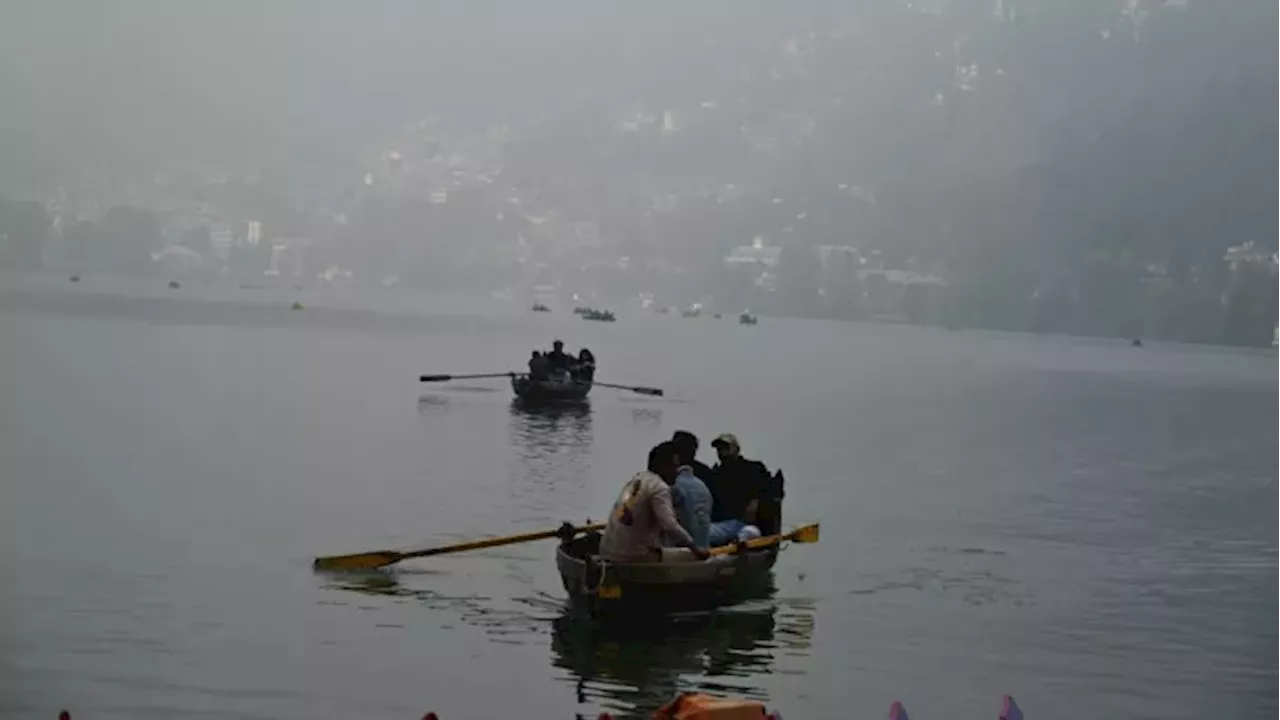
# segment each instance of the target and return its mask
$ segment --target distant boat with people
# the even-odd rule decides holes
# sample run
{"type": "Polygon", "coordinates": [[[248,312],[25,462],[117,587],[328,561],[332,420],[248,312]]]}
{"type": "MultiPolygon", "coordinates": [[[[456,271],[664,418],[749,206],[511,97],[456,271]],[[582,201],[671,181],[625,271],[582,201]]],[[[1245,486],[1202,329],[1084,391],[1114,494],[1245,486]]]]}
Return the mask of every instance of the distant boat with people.
{"type": "Polygon", "coordinates": [[[614,322],[617,318],[611,311],[589,309],[581,315],[584,320],[588,320],[606,322],[614,322]]]}
{"type": "Polygon", "coordinates": [[[758,322],[758,317],[750,312],[748,309],[739,315],[739,323],[745,325],[756,325],[758,322]]]}
{"type": "Polygon", "coordinates": [[[550,378],[534,379],[529,375],[513,375],[511,379],[512,389],[517,399],[528,404],[554,404],[584,402],[594,385],[591,379],[569,375],[559,378],[550,378]]]}
{"type": "Polygon", "coordinates": [[[535,302],[532,306],[531,310],[534,312],[548,313],[552,311],[548,306],[540,302],[535,302]]]}

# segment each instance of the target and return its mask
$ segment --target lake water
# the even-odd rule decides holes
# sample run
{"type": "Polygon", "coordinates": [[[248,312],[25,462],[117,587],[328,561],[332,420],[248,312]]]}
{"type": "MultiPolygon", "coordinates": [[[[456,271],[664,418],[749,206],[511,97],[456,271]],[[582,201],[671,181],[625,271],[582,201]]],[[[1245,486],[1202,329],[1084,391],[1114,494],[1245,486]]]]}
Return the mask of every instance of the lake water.
{"type": "Polygon", "coordinates": [[[0,290],[0,717],[52,718],[65,707],[81,718],[387,718],[561,718],[649,708],[688,688],[761,698],[791,718],[876,717],[900,698],[917,718],[995,718],[1002,692],[1013,694],[1032,719],[1263,717],[1277,714],[1277,361],[1274,353],[763,318],[759,326],[623,312],[613,325],[496,306],[410,309],[412,302],[309,297],[300,312],[280,293],[155,289],[105,292],[89,279],[71,289],[26,285],[0,290]],[[709,438],[736,432],[747,455],[787,471],[787,523],[821,520],[823,540],[782,553],[768,593],[727,611],[629,635],[605,634],[567,613],[549,542],[418,561],[362,582],[313,574],[314,555],[429,544],[600,518],[652,445],[682,427],[709,438]],[[664,399],[596,388],[589,411],[536,415],[514,410],[503,380],[419,386],[419,373],[507,371],[556,337],[596,352],[600,380],[663,387],[664,399]]]}

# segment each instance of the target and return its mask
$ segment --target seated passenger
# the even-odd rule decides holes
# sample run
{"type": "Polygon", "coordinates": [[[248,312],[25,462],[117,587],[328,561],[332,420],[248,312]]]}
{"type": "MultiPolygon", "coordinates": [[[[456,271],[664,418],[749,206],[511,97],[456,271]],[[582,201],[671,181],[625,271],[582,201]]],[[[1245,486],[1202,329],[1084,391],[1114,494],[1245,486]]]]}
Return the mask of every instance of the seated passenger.
{"type": "MultiPolygon", "coordinates": [[[[688,533],[698,547],[705,549],[709,546],[712,498],[709,490],[702,480],[697,477],[692,467],[688,464],[691,457],[687,457],[677,449],[679,464],[676,478],[670,489],[674,511],[680,524],[688,533]]],[[[674,448],[676,443],[670,443],[674,448]]]]}
{"type": "Polygon", "coordinates": [[[588,382],[593,381],[595,366],[595,360],[594,356],[589,349],[584,348],[579,352],[578,363],[578,378],[583,381],[588,382]]]}
{"type": "Polygon", "coordinates": [[[760,536],[761,530],[757,524],[762,503],[781,503],[781,483],[775,483],[763,463],[743,458],[738,440],[731,434],[722,434],[712,442],[720,461],[712,470],[712,479],[707,484],[713,498],[710,544],[714,547],[760,536]]]}
{"type": "Polygon", "coordinates": [[[694,558],[703,559],[707,557],[706,551],[698,546],[676,518],[672,505],[670,486],[676,479],[678,467],[677,453],[671,443],[661,443],[649,452],[648,470],[638,473],[626,484],[612,510],[600,543],[600,554],[603,559],[616,562],[653,562],[661,560],[664,535],[680,547],[687,548],[694,558]]]}
{"type": "Polygon", "coordinates": [[[570,356],[564,352],[564,343],[559,340],[555,340],[553,344],[553,349],[546,356],[551,370],[562,370],[567,369],[570,362],[570,356]]]}
{"type": "Polygon", "coordinates": [[[532,355],[529,361],[528,366],[530,379],[537,381],[545,380],[547,376],[547,362],[545,357],[540,351],[533,351],[532,355]]]}
{"type": "Polygon", "coordinates": [[[672,437],[671,442],[675,444],[680,455],[682,463],[690,466],[695,476],[705,483],[709,482],[712,476],[711,468],[695,458],[700,445],[698,439],[694,434],[685,430],[677,430],[672,437]]]}

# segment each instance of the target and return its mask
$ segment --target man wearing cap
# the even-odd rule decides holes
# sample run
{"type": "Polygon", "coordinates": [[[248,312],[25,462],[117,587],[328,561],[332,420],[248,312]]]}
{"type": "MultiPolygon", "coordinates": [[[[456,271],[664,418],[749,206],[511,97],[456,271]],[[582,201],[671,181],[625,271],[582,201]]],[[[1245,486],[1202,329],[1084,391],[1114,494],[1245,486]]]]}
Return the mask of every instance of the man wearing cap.
{"type": "Polygon", "coordinates": [[[717,453],[719,461],[712,471],[712,478],[707,484],[713,498],[709,542],[712,547],[733,543],[740,539],[759,535],[761,530],[756,526],[758,509],[762,500],[767,500],[771,477],[763,463],[742,457],[739,442],[733,434],[726,433],[717,437],[711,444],[717,453]]]}

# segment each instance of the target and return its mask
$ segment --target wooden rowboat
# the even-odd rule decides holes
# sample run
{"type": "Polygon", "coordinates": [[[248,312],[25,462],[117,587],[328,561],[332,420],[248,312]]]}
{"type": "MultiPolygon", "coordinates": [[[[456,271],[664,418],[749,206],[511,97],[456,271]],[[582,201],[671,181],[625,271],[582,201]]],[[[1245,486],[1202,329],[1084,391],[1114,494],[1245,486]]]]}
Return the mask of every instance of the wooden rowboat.
{"type": "Polygon", "coordinates": [[[579,403],[584,402],[593,385],[591,381],[572,378],[565,380],[533,380],[527,375],[518,374],[512,376],[511,381],[513,391],[518,399],[524,403],[540,405],[566,403],[579,403]]]}
{"type": "Polygon", "coordinates": [[[590,533],[559,544],[556,555],[556,563],[565,589],[573,602],[583,605],[594,615],[632,617],[638,613],[667,613],[711,608],[730,602],[746,593],[754,583],[765,581],[777,558],[778,546],[714,557],[704,561],[633,563],[602,562],[598,556],[600,533],[590,533]]]}

